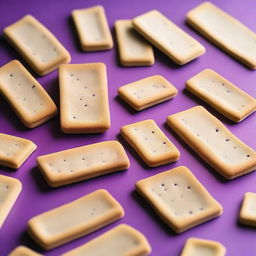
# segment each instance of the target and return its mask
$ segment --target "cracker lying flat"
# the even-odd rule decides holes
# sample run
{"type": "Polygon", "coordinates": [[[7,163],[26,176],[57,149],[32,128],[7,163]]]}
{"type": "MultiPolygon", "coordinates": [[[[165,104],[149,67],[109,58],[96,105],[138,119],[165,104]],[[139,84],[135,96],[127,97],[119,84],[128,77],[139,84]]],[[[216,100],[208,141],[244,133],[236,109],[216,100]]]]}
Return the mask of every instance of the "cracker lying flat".
{"type": "Polygon", "coordinates": [[[0,68],[0,90],[1,94],[5,97],[23,124],[29,128],[33,128],[45,122],[57,114],[57,109],[55,104],[45,90],[37,81],[26,69],[19,61],[13,60],[0,68]]]}
{"type": "Polygon", "coordinates": [[[110,118],[108,96],[106,66],[102,63],[94,63],[90,64],[75,64],[61,65],[59,69],[60,93],[60,110],[61,128],[64,133],[90,133],[103,132],[110,127],[110,118]]]}
{"type": "Polygon", "coordinates": [[[225,256],[226,252],[226,248],[220,243],[215,241],[202,239],[194,238],[189,238],[186,242],[181,254],[181,256],[225,256]]]}
{"type": "Polygon", "coordinates": [[[206,69],[204,70],[188,80],[186,83],[186,88],[191,92],[199,97],[208,103],[218,111],[225,116],[230,119],[238,123],[249,115],[256,111],[256,99],[249,95],[217,73],[210,69],[206,69]]]}
{"type": "Polygon", "coordinates": [[[240,212],[239,219],[240,222],[246,225],[255,226],[256,226],[256,193],[246,192],[248,193],[245,193],[242,205],[240,212]]]}
{"type": "Polygon", "coordinates": [[[161,173],[139,181],[136,184],[136,189],[152,206],[157,213],[175,232],[180,233],[216,217],[222,214],[222,207],[208,192],[204,187],[196,178],[188,168],[181,166],[161,173]]]}
{"type": "Polygon", "coordinates": [[[205,48],[197,41],[181,29],[162,14],[156,10],[152,10],[133,19],[133,25],[136,30],[156,47],[164,53],[171,59],[178,64],[182,65],[196,58],[205,53],[205,48]]]}
{"type": "Polygon", "coordinates": [[[146,120],[139,122],[135,123],[121,127],[121,134],[126,140],[134,149],[146,163],[148,166],[153,167],[158,166],[173,162],[178,160],[180,154],[178,150],[174,145],[166,136],[157,125],[154,120],[146,120]]]}
{"type": "Polygon", "coordinates": [[[171,115],[167,119],[167,123],[183,140],[209,164],[218,172],[226,178],[228,179],[232,179],[250,172],[256,169],[256,152],[240,140],[234,135],[216,118],[201,106],[196,106],[184,111],[171,115]]]}
{"type": "Polygon", "coordinates": [[[22,187],[21,183],[18,179],[9,177],[8,176],[0,175],[0,229],[12,208],[21,191],[22,187]]]}
{"type": "Polygon", "coordinates": [[[41,256],[43,255],[36,252],[25,246],[20,246],[16,247],[10,254],[7,255],[10,256],[41,256]]]}
{"type": "Polygon", "coordinates": [[[49,73],[57,68],[61,64],[70,62],[71,58],[68,52],[51,32],[42,24],[31,15],[27,15],[22,18],[13,24],[5,28],[3,32],[5,36],[34,70],[40,75],[44,75],[49,73]]]}
{"type": "Polygon", "coordinates": [[[0,134],[0,165],[16,169],[18,169],[35,150],[37,147],[32,141],[22,138],[5,134],[1,133],[0,134]]]}
{"type": "Polygon", "coordinates": [[[123,99],[133,108],[138,111],[142,110],[160,103],[170,99],[176,96],[178,92],[176,88],[168,81],[164,77],[159,75],[155,75],[130,83],[119,88],[118,91],[119,96],[123,99]]]}
{"type": "Polygon", "coordinates": [[[144,235],[137,230],[125,224],[122,224],[108,231],[85,244],[66,253],[62,256],[107,256],[105,255],[112,256],[145,256],[150,254],[151,248],[147,240],[144,235]]]}
{"type": "Polygon", "coordinates": [[[132,20],[119,20],[115,22],[115,28],[118,45],[120,62],[124,66],[149,66],[153,65],[155,60],[153,50],[151,45],[142,37],[135,31],[132,25],[132,20]]]}
{"type": "Polygon", "coordinates": [[[124,212],[120,204],[105,190],[101,189],[102,190],[97,190],[78,199],[54,209],[41,214],[29,220],[28,225],[28,231],[33,239],[46,250],[53,248],[80,237],[88,234],[117,220],[124,216],[124,212]]]}
{"type": "Polygon", "coordinates": [[[211,3],[209,2],[204,2],[187,13],[187,22],[200,33],[232,56],[240,61],[249,67],[249,68],[256,69],[256,34],[247,27],[240,22],[211,3]]]}
{"type": "Polygon", "coordinates": [[[87,179],[109,173],[116,171],[127,169],[131,165],[124,149],[120,143],[116,141],[106,141],[71,149],[58,152],[38,157],[37,160],[38,166],[49,185],[53,187],[64,185],[87,179]]]}
{"type": "Polygon", "coordinates": [[[94,6],[89,8],[77,10],[72,10],[72,15],[79,37],[81,46],[83,50],[87,51],[91,51],[111,49],[113,46],[113,42],[112,38],[105,13],[104,6],[94,6]]]}

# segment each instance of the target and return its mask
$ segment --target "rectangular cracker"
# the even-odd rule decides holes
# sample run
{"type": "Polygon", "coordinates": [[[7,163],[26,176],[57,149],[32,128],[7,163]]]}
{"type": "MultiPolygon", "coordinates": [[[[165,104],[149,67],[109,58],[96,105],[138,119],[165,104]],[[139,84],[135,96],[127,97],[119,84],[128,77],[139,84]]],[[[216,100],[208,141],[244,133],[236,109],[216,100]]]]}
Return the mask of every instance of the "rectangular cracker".
{"type": "Polygon", "coordinates": [[[5,221],[12,208],[20,193],[22,189],[22,185],[20,181],[18,179],[10,177],[4,175],[0,175],[0,228],[1,228],[5,221]]]}
{"type": "Polygon", "coordinates": [[[149,255],[151,251],[151,248],[145,236],[140,232],[134,228],[125,224],[121,224],[112,229],[97,237],[85,244],[68,252],[63,254],[63,256],[82,256],[80,255],[87,256],[104,256],[108,255],[115,256],[140,256],[138,255],[144,256],[149,255]]]}
{"type": "Polygon", "coordinates": [[[29,128],[33,128],[45,122],[57,114],[57,109],[55,104],[45,90],[40,84],[27,70],[19,61],[13,60],[0,68],[0,92],[7,100],[19,118],[25,126],[29,128]]]}
{"type": "Polygon", "coordinates": [[[2,133],[0,133],[0,165],[16,169],[18,169],[26,160],[36,149],[37,147],[32,141],[22,138],[2,133]]]}
{"type": "Polygon", "coordinates": [[[219,47],[225,51],[233,57],[240,61],[252,69],[256,69],[256,34],[251,30],[236,19],[209,2],[204,2],[187,13],[187,22],[200,33],[219,47]]]}
{"type": "Polygon", "coordinates": [[[124,100],[134,109],[138,111],[142,110],[146,108],[150,107],[168,100],[176,96],[178,91],[170,82],[160,75],[155,75],[130,83],[119,88],[118,91],[119,96],[124,100]]]}
{"type": "Polygon", "coordinates": [[[97,190],[76,200],[43,213],[30,219],[28,223],[28,231],[32,238],[41,246],[45,249],[48,250],[61,245],[75,239],[88,234],[117,220],[124,216],[124,212],[121,205],[112,197],[110,193],[103,189],[97,190]]]}
{"type": "Polygon", "coordinates": [[[205,48],[197,41],[184,31],[177,26],[161,13],[156,10],[152,10],[133,19],[133,25],[136,30],[156,47],[168,56],[172,60],[176,63],[180,65],[185,64],[198,57],[205,53],[205,48]]]}
{"type": "Polygon", "coordinates": [[[60,64],[69,63],[71,59],[70,55],[64,47],[58,40],[47,28],[31,15],[27,15],[22,18],[13,24],[5,28],[3,32],[5,37],[22,56],[38,75],[45,75],[51,72],[57,68],[60,64]]]}
{"type": "Polygon", "coordinates": [[[132,20],[119,20],[115,22],[115,28],[118,46],[120,63],[124,66],[149,66],[153,65],[155,60],[153,50],[151,45],[141,36],[135,31],[132,25],[132,20]]]}
{"type": "Polygon", "coordinates": [[[81,46],[84,51],[90,51],[105,50],[113,48],[113,42],[108,23],[105,13],[104,7],[99,5],[88,8],[76,10],[72,10],[72,16],[79,38],[81,46]]]}
{"type": "Polygon", "coordinates": [[[66,150],[38,157],[37,162],[39,168],[49,185],[55,187],[80,181],[117,171],[123,170],[129,168],[130,162],[122,145],[117,141],[107,141],[66,150]]]}
{"type": "Polygon", "coordinates": [[[245,193],[240,211],[239,218],[240,223],[247,225],[256,227],[256,193],[248,192],[246,193],[245,193]]]}
{"type": "Polygon", "coordinates": [[[180,233],[216,217],[222,214],[222,207],[208,192],[205,188],[196,178],[189,169],[183,166],[175,168],[150,177],[139,181],[136,184],[136,189],[150,204],[167,225],[171,227],[175,232],[180,233]]]}
{"type": "Polygon", "coordinates": [[[186,242],[181,254],[181,256],[225,256],[226,252],[226,248],[219,242],[211,240],[202,239],[196,238],[188,238],[186,242]]]}
{"type": "Polygon", "coordinates": [[[59,69],[60,97],[60,110],[61,128],[64,133],[97,133],[106,131],[110,126],[110,118],[108,98],[107,77],[105,63],[91,63],[89,64],[73,64],[61,65],[59,69]]]}
{"type": "Polygon", "coordinates": [[[184,111],[171,115],[167,119],[167,123],[192,149],[219,173],[227,179],[232,179],[250,172],[256,169],[256,152],[240,140],[225,127],[220,121],[201,106],[196,106],[184,111]]]}
{"type": "Polygon", "coordinates": [[[180,154],[178,150],[175,146],[167,137],[161,130],[155,122],[154,120],[146,120],[139,122],[135,123],[121,127],[121,134],[125,139],[134,149],[149,167],[154,167],[162,165],[176,161],[179,159],[180,154]]]}
{"type": "Polygon", "coordinates": [[[206,69],[189,79],[186,83],[186,88],[191,92],[209,104],[222,114],[231,120],[235,122],[239,122],[251,114],[256,111],[256,99],[249,95],[245,92],[217,73],[210,69],[206,69]]]}
{"type": "Polygon", "coordinates": [[[7,255],[9,256],[41,256],[43,255],[36,252],[25,246],[19,246],[17,247],[13,250],[12,250],[10,254],[7,255]]]}

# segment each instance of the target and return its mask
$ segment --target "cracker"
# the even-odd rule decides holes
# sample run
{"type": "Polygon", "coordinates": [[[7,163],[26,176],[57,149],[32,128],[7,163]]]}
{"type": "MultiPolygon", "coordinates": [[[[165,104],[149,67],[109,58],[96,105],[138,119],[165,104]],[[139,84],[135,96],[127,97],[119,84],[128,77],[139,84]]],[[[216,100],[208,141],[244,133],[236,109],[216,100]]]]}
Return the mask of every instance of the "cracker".
{"type": "Polygon", "coordinates": [[[13,24],[5,28],[3,32],[5,37],[22,56],[34,70],[37,74],[41,75],[45,75],[51,72],[57,68],[61,64],[70,62],[71,58],[69,53],[51,32],[47,28],[31,15],[27,15],[22,18],[13,24]]]}
{"type": "Polygon", "coordinates": [[[75,64],[61,65],[59,69],[60,93],[60,110],[61,128],[64,133],[97,133],[106,131],[110,126],[110,118],[108,98],[107,77],[105,64],[101,63],[92,63],[90,64],[75,64]]]}
{"type": "Polygon", "coordinates": [[[171,115],[167,119],[167,123],[190,147],[219,173],[227,179],[232,179],[250,172],[256,169],[256,152],[240,140],[225,127],[220,121],[201,106],[196,106],[184,111],[171,115]]]}
{"type": "Polygon", "coordinates": [[[26,160],[36,149],[37,147],[32,141],[22,138],[2,133],[0,133],[0,165],[16,169],[18,169],[26,160]]]}
{"type": "Polygon", "coordinates": [[[10,254],[7,255],[10,256],[41,256],[43,255],[36,252],[25,246],[20,246],[16,247],[10,254]]]}
{"type": "Polygon", "coordinates": [[[121,127],[121,134],[140,156],[145,162],[145,163],[151,167],[154,167],[177,161],[180,155],[179,151],[161,130],[155,122],[154,120],[145,120],[140,122],[135,123],[121,127]]]}
{"type": "Polygon", "coordinates": [[[84,51],[90,51],[105,50],[113,48],[113,42],[112,38],[105,13],[104,7],[99,5],[88,8],[76,10],[72,10],[72,17],[74,21],[75,26],[77,30],[81,46],[84,51]]]}
{"type": "Polygon", "coordinates": [[[0,228],[1,228],[8,215],[12,208],[20,193],[22,188],[22,184],[21,183],[18,179],[10,177],[4,175],[0,175],[0,228]]]}
{"type": "Polygon", "coordinates": [[[121,144],[117,141],[107,141],[93,144],[71,149],[62,151],[38,157],[37,160],[38,166],[49,185],[55,187],[76,182],[109,173],[122,170],[129,168],[130,163],[125,151],[121,144]]]}
{"type": "Polygon", "coordinates": [[[205,53],[205,48],[201,44],[180,28],[172,22],[160,12],[156,10],[152,10],[133,19],[133,25],[136,30],[156,47],[168,56],[172,60],[176,63],[180,65],[185,64],[198,57],[205,53]]]}
{"type": "Polygon", "coordinates": [[[215,241],[203,239],[193,238],[189,238],[186,242],[181,254],[181,256],[225,256],[226,252],[226,248],[220,243],[215,241]]]}
{"type": "Polygon", "coordinates": [[[45,249],[48,250],[61,245],[75,239],[88,234],[117,220],[124,216],[124,212],[121,205],[112,197],[110,193],[102,189],[101,190],[97,190],[78,199],[41,214],[29,220],[28,225],[28,231],[32,238],[41,246],[45,249]]]}
{"type": "Polygon", "coordinates": [[[45,122],[50,119],[57,114],[57,109],[55,104],[45,90],[40,84],[26,69],[19,61],[13,60],[0,68],[0,90],[1,94],[5,97],[15,112],[24,125],[29,128],[33,128],[45,122]]]}
{"type": "Polygon", "coordinates": [[[204,2],[187,13],[187,22],[200,33],[219,47],[236,59],[240,61],[252,69],[256,69],[256,34],[251,30],[236,19],[209,2],[204,2]]]}
{"type": "Polygon", "coordinates": [[[240,223],[247,225],[256,227],[256,193],[248,192],[244,194],[244,197],[241,208],[239,218],[240,223]]]}
{"type": "Polygon", "coordinates": [[[132,25],[132,20],[119,20],[115,22],[115,28],[118,46],[120,62],[122,66],[149,66],[153,65],[155,60],[153,50],[151,45],[142,37],[135,31],[132,25]]]}
{"type": "Polygon", "coordinates": [[[209,104],[222,114],[228,118],[235,122],[239,122],[251,114],[256,111],[256,99],[249,95],[217,73],[210,69],[206,69],[189,79],[186,83],[186,88],[191,92],[209,104]]]}
{"type": "Polygon", "coordinates": [[[167,225],[171,227],[175,232],[180,233],[216,217],[222,214],[222,207],[208,192],[204,187],[196,178],[189,169],[183,166],[175,168],[150,177],[139,181],[136,184],[136,189],[150,204],[167,225]]]}
{"type": "Polygon", "coordinates": [[[146,238],[142,233],[135,229],[130,226],[122,224],[114,228],[97,237],[85,244],[68,252],[63,254],[63,256],[77,256],[81,255],[86,256],[104,256],[108,255],[115,256],[145,256],[150,254],[151,248],[146,238]]]}
{"type": "Polygon", "coordinates": [[[176,96],[178,92],[176,88],[168,81],[164,77],[159,75],[155,75],[130,83],[119,88],[118,91],[119,96],[129,104],[133,108],[138,111],[142,110],[146,108],[150,107],[168,100],[176,96]]]}

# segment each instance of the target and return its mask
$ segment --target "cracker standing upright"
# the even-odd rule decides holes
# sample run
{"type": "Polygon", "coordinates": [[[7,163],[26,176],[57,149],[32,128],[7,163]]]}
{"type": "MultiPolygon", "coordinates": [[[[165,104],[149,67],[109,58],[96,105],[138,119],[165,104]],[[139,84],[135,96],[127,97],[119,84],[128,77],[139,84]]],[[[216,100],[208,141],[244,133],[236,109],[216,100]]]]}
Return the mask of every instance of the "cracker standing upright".
{"type": "Polygon", "coordinates": [[[132,21],[133,25],[136,30],[156,47],[164,53],[178,65],[182,65],[187,63],[200,56],[205,53],[205,48],[197,41],[167,18],[163,14],[156,10],[153,10],[146,13],[136,17],[132,21]]]}
{"type": "Polygon", "coordinates": [[[55,104],[51,98],[45,90],[41,85],[26,69],[19,61],[13,60],[0,68],[0,93],[4,96],[11,106],[19,118],[26,127],[31,128],[37,127],[47,121],[53,117],[57,114],[57,108],[55,104]]]}
{"type": "Polygon", "coordinates": [[[233,134],[215,117],[202,106],[198,106],[170,115],[167,119],[167,124],[200,156],[218,172],[227,179],[232,179],[250,172],[256,169],[256,152],[233,134]]]}
{"type": "Polygon", "coordinates": [[[59,69],[60,100],[60,119],[62,131],[66,133],[97,133],[106,131],[110,126],[110,118],[108,96],[106,65],[102,63],[91,63],[89,64],[71,64],[61,65],[59,69]]]}
{"type": "Polygon", "coordinates": [[[153,65],[155,60],[154,57],[154,53],[151,45],[133,28],[131,20],[119,20],[115,22],[115,28],[118,46],[120,63],[124,66],[149,66],[153,65]]]}
{"type": "Polygon", "coordinates": [[[200,33],[219,47],[235,58],[243,63],[247,66],[252,69],[256,69],[256,34],[251,30],[239,21],[233,17],[209,2],[204,2],[187,13],[187,22],[200,33]]]}
{"type": "Polygon", "coordinates": [[[77,10],[72,10],[72,15],[78,34],[81,46],[84,51],[92,51],[112,49],[113,45],[113,41],[105,13],[104,7],[99,5],[95,6],[89,8],[77,10]]]}
{"type": "Polygon", "coordinates": [[[64,47],[52,33],[42,24],[35,18],[31,15],[27,15],[22,18],[13,24],[8,26],[4,30],[4,35],[7,39],[29,64],[37,74],[41,75],[45,75],[56,69],[60,64],[69,63],[71,59],[70,55],[64,47]]]}

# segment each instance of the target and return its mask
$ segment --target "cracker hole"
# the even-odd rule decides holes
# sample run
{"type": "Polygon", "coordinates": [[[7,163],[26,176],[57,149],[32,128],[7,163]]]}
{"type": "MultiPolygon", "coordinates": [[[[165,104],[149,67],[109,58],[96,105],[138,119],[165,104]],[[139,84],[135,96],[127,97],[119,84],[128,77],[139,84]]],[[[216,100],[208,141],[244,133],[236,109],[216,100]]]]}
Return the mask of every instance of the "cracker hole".
{"type": "Polygon", "coordinates": [[[174,183],[174,186],[178,186],[178,184],[176,183],[174,183]]]}
{"type": "Polygon", "coordinates": [[[180,196],[180,198],[183,198],[184,197],[182,193],[180,196]]]}
{"type": "Polygon", "coordinates": [[[79,78],[75,79],[78,81],[79,81],[79,78]]]}
{"type": "Polygon", "coordinates": [[[73,173],[75,171],[71,170],[70,169],[70,173],[73,173]]]}
{"type": "Polygon", "coordinates": [[[161,186],[165,186],[164,182],[163,184],[162,182],[161,186]]]}
{"type": "Polygon", "coordinates": [[[87,107],[89,105],[85,104],[84,107],[87,107]]]}
{"type": "Polygon", "coordinates": [[[73,119],[76,119],[76,116],[73,116],[73,119]]]}
{"type": "Polygon", "coordinates": [[[11,77],[13,77],[13,74],[8,75],[11,77]]]}
{"type": "Polygon", "coordinates": [[[219,129],[214,130],[217,132],[219,132],[219,129]]]}
{"type": "Polygon", "coordinates": [[[230,139],[226,139],[226,142],[230,141],[230,139]]]}
{"type": "Polygon", "coordinates": [[[188,187],[186,188],[190,190],[192,188],[190,186],[186,186],[188,187]]]}
{"type": "Polygon", "coordinates": [[[226,93],[231,93],[231,91],[229,90],[227,90],[226,93]]]}
{"type": "Polygon", "coordinates": [[[147,138],[144,139],[147,140],[147,138]]]}
{"type": "Polygon", "coordinates": [[[33,85],[32,88],[33,90],[35,87],[35,85],[33,85]]]}
{"type": "Polygon", "coordinates": [[[193,211],[190,210],[189,213],[191,216],[193,213],[193,211]]]}
{"type": "Polygon", "coordinates": [[[91,96],[95,97],[97,95],[94,94],[91,96]]]}
{"type": "Polygon", "coordinates": [[[250,156],[248,153],[247,155],[248,159],[250,156]]]}
{"type": "Polygon", "coordinates": [[[223,84],[222,82],[222,86],[225,86],[224,82],[223,84]]]}
{"type": "Polygon", "coordinates": [[[165,144],[166,144],[166,140],[165,142],[162,143],[165,144]]]}
{"type": "Polygon", "coordinates": [[[82,99],[83,98],[80,98],[80,102],[82,99]]]}
{"type": "Polygon", "coordinates": [[[162,194],[158,194],[159,197],[162,197],[162,194]]]}
{"type": "Polygon", "coordinates": [[[26,101],[26,98],[23,98],[23,101],[26,101]]]}
{"type": "Polygon", "coordinates": [[[202,207],[200,207],[199,210],[202,211],[205,209],[202,207]]]}
{"type": "Polygon", "coordinates": [[[83,162],[85,159],[86,158],[82,158],[83,162]]]}
{"type": "Polygon", "coordinates": [[[69,75],[72,77],[75,75],[72,73],[69,75]]]}
{"type": "Polygon", "coordinates": [[[152,131],[152,134],[155,134],[155,131],[152,131]]]}

